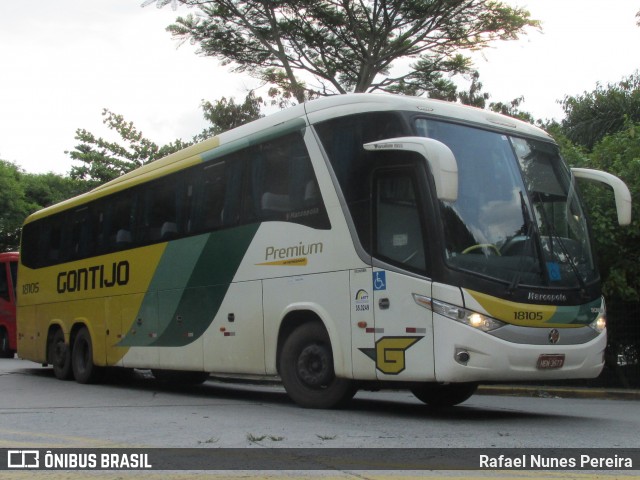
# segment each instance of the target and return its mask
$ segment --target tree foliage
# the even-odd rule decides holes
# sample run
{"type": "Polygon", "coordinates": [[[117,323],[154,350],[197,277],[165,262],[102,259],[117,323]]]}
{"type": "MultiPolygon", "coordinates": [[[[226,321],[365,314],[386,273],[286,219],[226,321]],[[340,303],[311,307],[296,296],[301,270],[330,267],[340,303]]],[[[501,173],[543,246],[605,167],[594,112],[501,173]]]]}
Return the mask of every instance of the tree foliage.
{"type": "Polygon", "coordinates": [[[122,115],[116,114],[105,108],[102,113],[104,118],[103,123],[111,130],[115,131],[125,143],[124,145],[98,137],[84,129],[77,129],[75,139],[82,143],[76,146],[74,150],[66,152],[73,160],[81,161],[81,165],[73,166],[70,173],[71,178],[87,181],[95,186],[116,178],[130,171],[154,160],[158,159],[184,148],[190,144],[177,140],[166,145],[160,146],[148,139],[134,126],[133,122],[127,122],[122,115]]]}
{"type": "Polygon", "coordinates": [[[635,203],[640,196],[640,73],[636,72],[618,82],[606,86],[598,85],[595,90],[571,97],[567,95],[562,104],[567,117],[561,123],[546,126],[560,145],[564,157],[571,166],[604,170],[621,178],[628,186],[632,195],[632,225],[621,228],[616,221],[616,211],[612,192],[609,188],[588,182],[581,182],[581,187],[593,230],[605,294],[620,300],[640,301],[640,217],[635,203]]]}
{"type": "Polygon", "coordinates": [[[250,91],[247,95],[242,103],[236,103],[233,98],[228,99],[224,97],[213,102],[207,101],[203,101],[201,105],[204,117],[211,125],[193,139],[198,140],[202,140],[221,133],[262,117],[261,108],[264,104],[262,97],[256,97],[254,92],[250,91]]]}
{"type": "Polygon", "coordinates": [[[513,117],[534,124],[542,125],[542,121],[538,120],[536,121],[530,113],[520,110],[520,106],[524,99],[523,95],[508,102],[489,102],[491,95],[487,92],[483,92],[483,85],[480,81],[480,76],[478,70],[471,73],[471,82],[468,91],[456,91],[454,97],[458,101],[463,104],[483,109],[487,108],[494,112],[513,117]]]}
{"type": "Polygon", "coordinates": [[[640,72],[636,71],[635,73],[617,83],[605,86],[599,85],[593,91],[574,96],[566,96],[562,102],[562,106],[566,116],[562,123],[563,132],[571,141],[590,150],[607,135],[621,130],[624,126],[626,121],[640,122],[640,72]]]}
{"type": "MultiPolygon", "coordinates": [[[[583,182],[581,187],[590,219],[599,259],[599,267],[604,279],[603,288],[605,295],[628,301],[640,301],[640,215],[636,204],[632,211],[632,225],[620,228],[616,220],[616,211],[612,191],[605,186],[583,182]]],[[[621,178],[628,186],[634,201],[640,198],[640,123],[626,122],[621,130],[606,136],[594,146],[593,151],[581,158],[580,166],[607,171],[621,178]]]]}
{"type": "Polygon", "coordinates": [[[24,187],[21,182],[21,172],[19,168],[10,162],[0,160],[0,197],[0,251],[6,251],[16,249],[19,243],[20,231],[21,226],[29,211],[29,205],[25,198],[24,187]]]}
{"type": "MultiPolygon", "coordinates": [[[[167,30],[176,38],[199,45],[201,54],[214,57],[237,72],[246,72],[290,94],[300,103],[310,96],[352,92],[383,91],[417,95],[434,90],[441,96],[449,86],[444,75],[469,71],[470,60],[460,55],[460,51],[485,48],[491,41],[515,39],[529,27],[539,27],[539,22],[530,18],[528,11],[491,0],[287,0],[276,2],[257,0],[177,0],[181,4],[197,7],[197,13],[178,18],[167,30]],[[412,67],[397,73],[392,66],[400,60],[414,60],[412,67]],[[302,79],[313,79],[313,86],[307,85],[302,79]]],[[[167,4],[170,0],[155,0],[159,8],[167,4]]]]}
{"type": "Polygon", "coordinates": [[[109,141],[95,135],[85,129],[77,129],[75,139],[80,142],[74,150],[65,152],[73,159],[83,163],[72,167],[70,177],[75,180],[81,180],[93,187],[112,180],[141,166],[180,150],[194,143],[261,117],[260,109],[263,101],[252,92],[249,92],[242,103],[237,104],[233,98],[228,100],[224,97],[213,102],[203,101],[201,106],[203,110],[204,118],[212,125],[196,135],[190,141],[176,140],[161,146],[144,136],[131,121],[126,121],[123,116],[114,113],[107,109],[102,112],[104,124],[118,135],[121,140],[109,141]]]}
{"type": "Polygon", "coordinates": [[[26,217],[37,210],[54,204],[83,192],[87,188],[84,184],[62,176],[51,173],[43,174],[29,174],[10,162],[0,160],[0,251],[18,250],[21,227],[26,217]]]}

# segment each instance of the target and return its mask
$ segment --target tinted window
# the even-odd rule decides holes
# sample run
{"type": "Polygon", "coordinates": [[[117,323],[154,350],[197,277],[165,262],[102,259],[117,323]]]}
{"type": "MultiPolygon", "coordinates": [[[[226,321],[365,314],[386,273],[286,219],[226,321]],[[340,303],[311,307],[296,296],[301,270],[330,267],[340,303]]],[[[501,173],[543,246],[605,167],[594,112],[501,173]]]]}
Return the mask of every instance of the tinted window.
{"type": "Polygon", "coordinates": [[[395,170],[380,170],[376,172],[374,181],[375,215],[375,255],[390,262],[419,271],[425,271],[426,267],[423,231],[415,179],[415,172],[411,169],[395,170]]]}
{"type": "Polygon", "coordinates": [[[407,133],[403,119],[396,114],[385,112],[378,112],[338,118],[317,124],[315,127],[337,178],[357,231],[361,244],[367,251],[371,250],[370,230],[371,206],[371,174],[374,164],[375,154],[364,150],[363,144],[379,140],[403,136],[407,133]]]}
{"type": "Polygon", "coordinates": [[[10,301],[9,286],[7,276],[7,267],[5,263],[0,263],[0,298],[7,301],[10,301]]]}
{"type": "Polygon", "coordinates": [[[245,201],[247,221],[283,221],[302,224],[316,228],[325,229],[331,228],[329,222],[314,172],[302,138],[298,135],[292,135],[261,145],[246,153],[248,165],[248,181],[249,185],[245,201]]]}
{"type": "Polygon", "coordinates": [[[63,212],[25,226],[23,230],[22,249],[22,261],[27,267],[36,268],[121,250],[208,232],[247,223],[267,221],[281,221],[297,223],[315,228],[329,229],[330,225],[314,172],[301,135],[296,133],[233,153],[220,159],[205,163],[97,200],[72,211],[63,212]]]}
{"type": "Polygon", "coordinates": [[[10,270],[12,283],[14,291],[14,298],[16,297],[15,292],[16,292],[17,280],[18,262],[16,261],[11,261],[10,264],[10,270]]]}

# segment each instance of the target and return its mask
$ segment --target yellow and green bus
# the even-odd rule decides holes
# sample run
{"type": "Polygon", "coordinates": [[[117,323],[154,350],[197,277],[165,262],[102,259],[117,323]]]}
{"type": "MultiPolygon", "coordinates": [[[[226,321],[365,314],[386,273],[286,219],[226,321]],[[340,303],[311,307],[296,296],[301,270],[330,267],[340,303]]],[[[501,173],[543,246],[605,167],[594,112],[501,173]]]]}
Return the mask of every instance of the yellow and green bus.
{"type": "Polygon", "coordinates": [[[471,396],[479,383],[595,377],[601,372],[606,341],[605,313],[587,220],[578,194],[576,176],[601,181],[614,187],[620,224],[629,223],[631,203],[627,187],[614,176],[591,170],[569,170],[550,136],[534,126],[487,111],[439,101],[389,95],[353,94],[314,100],[242,126],[137,169],[90,192],[35,213],[24,223],[19,270],[18,356],[53,367],[56,378],[94,382],[105,367],[150,369],[159,378],[202,383],[210,374],[279,376],[292,400],[305,407],[328,408],[346,403],[359,388],[408,388],[421,400],[434,406],[458,404],[471,396]]]}

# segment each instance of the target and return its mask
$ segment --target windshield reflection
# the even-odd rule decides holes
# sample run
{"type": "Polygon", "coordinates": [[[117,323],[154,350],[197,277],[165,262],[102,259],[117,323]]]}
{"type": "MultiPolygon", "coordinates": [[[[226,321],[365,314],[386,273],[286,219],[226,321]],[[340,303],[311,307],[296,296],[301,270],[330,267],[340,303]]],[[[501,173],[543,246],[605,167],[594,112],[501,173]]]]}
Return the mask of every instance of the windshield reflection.
{"type": "Polygon", "coordinates": [[[458,199],[454,202],[439,202],[444,228],[446,261],[450,266],[508,282],[510,289],[523,285],[536,286],[581,287],[596,278],[585,219],[575,191],[570,172],[559,156],[556,147],[550,143],[514,137],[470,127],[426,119],[417,119],[415,125],[419,135],[436,139],[446,144],[453,152],[458,163],[459,180],[458,199]]]}

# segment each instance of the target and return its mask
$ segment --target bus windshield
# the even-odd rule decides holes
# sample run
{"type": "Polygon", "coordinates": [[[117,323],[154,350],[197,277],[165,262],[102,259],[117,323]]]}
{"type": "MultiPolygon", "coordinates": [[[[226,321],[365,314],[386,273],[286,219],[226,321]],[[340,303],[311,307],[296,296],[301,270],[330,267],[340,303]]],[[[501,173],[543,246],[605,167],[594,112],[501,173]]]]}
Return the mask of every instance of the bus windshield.
{"type": "Polygon", "coordinates": [[[556,147],[551,143],[515,137],[461,125],[420,118],[415,123],[417,134],[441,141],[452,150],[458,162],[459,180],[457,201],[439,203],[444,228],[445,256],[448,266],[506,282],[512,290],[521,285],[566,288],[583,287],[597,279],[586,223],[570,172],[560,157],[556,147]]]}

